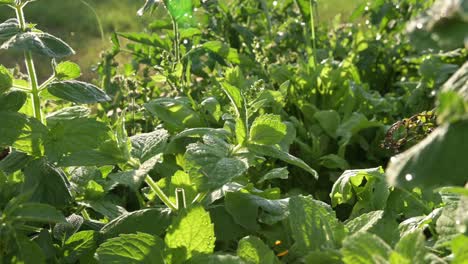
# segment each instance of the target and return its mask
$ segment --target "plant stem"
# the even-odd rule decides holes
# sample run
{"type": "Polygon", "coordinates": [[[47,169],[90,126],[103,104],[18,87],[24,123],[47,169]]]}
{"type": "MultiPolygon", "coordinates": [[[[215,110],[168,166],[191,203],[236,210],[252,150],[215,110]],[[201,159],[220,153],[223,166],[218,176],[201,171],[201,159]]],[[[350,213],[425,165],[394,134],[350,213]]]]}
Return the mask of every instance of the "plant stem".
{"type": "Polygon", "coordinates": [[[313,50],[312,52],[314,60],[314,65],[315,67],[317,63],[316,48],[316,38],[315,27],[314,10],[313,1],[315,0],[309,0],[310,8],[310,22],[312,38],[312,46],[313,50]]]}
{"type": "Polygon", "coordinates": [[[177,206],[173,204],[170,200],[159,187],[148,175],[145,180],[145,181],[148,185],[156,194],[162,201],[165,205],[169,207],[172,211],[176,211],[178,210],[177,206]]]}

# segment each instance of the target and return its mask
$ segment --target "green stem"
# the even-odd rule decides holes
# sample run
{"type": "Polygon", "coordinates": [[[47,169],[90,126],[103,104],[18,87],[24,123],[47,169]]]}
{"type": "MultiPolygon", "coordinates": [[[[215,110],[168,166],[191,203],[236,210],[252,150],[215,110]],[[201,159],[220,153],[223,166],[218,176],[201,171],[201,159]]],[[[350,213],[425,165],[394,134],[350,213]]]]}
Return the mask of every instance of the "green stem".
{"type": "Polygon", "coordinates": [[[102,23],[99,17],[99,16],[96,11],[88,2],[84,0],[80,0],[81,2],[91,10],[95,17],[97,22],[101,37],[101,40],[105,41],[105,34],[103,28],[102,23]]]}
{"type": "Polygon", "coordinates": [[[147,176],[145,180],[145,181],[148,185],[156,194],[166,206],[167,206],[173,211],[177,211],[177,206],[173,204],[170,200],[159,187],[152,179],[151,177],[147,176]]]}
{"type": "Polygon", "coordinates": [[[312,44],[313,52],[312,50],[314,61],[314,65],[315,67],[317,63],[316,48],[316,38],[315,27],[314,10],[313,1],[315,0],[309,0],[310,8],[310,22],[312,38],[312,44]]]}

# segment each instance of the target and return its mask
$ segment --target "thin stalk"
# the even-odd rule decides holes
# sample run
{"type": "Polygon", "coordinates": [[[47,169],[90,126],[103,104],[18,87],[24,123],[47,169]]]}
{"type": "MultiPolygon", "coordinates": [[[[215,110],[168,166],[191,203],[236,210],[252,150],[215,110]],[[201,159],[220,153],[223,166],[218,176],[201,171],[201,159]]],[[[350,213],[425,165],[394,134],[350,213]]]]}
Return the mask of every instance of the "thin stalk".
{"type": "Polygon", "coordinates": [[[89,8],[91,10],[95,17],[97,22],[101,37],[101,40],[105,41],[105,34],[103,28],[102,23],[99,17],[99,16],[96,11],[88,2],[84,0],[80,0],[82,4],[83,4],[89,8]]]}
{"type": "Polygon", "coordinates": [[[170,200],[159,187],[148,175],[145,180],[145,181],[148,185],[156,194],[166,206],[170,208],[173,211],[177,211],[177,206],[173,204],[170,200]]]}
{"type": "MultiPolygon", "coordinates": [[[[34,113],[34,117],[42,123],[44,123],[41,107],[41,103],[39,95],[39,90],[36,71],[35,70],[34,62],[31,51],[25,51],[24,54],[25,58],[25,62],[29,78],[30,89],[31,95],[31,105],[33,109],[34,113]]],[[[26,31],[26,27],[27,27],[25,19],[23,10],[24,4],[15,7],[16,16],[22,31],[26,31]]],[[[40,142],[36,138],[32,138],[32,150],[35,155],[40,155],[41,153],[40,146],[40,142]]]]}
{"type": "Polygon", "coordinates": [[[316,41],[315,24],[313,0],[309,0],[310,8],[310,20],[312,44],[313,51],[312,52],[314,60],[314,67],[315,67],[317,63],[316,48],[316,41]]]}

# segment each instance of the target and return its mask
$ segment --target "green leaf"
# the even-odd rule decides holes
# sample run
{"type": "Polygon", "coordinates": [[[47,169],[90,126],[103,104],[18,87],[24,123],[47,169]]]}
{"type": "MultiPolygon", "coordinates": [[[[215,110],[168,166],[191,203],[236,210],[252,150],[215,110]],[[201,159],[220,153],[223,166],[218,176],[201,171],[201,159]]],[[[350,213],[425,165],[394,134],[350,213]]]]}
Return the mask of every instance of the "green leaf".
{"type": "Polygon", "coordinates": [[[14,150],[10,153],[0,161],[0,171],[3,171],[6,175],[11,174],[19,170],[24,168],[33,158],[25,153],[23,152],[19,152],[15,150],[14,150]]]}
{"type": "Polygon", "coordinates": [[[187,259],[194,255],[201,254],[208,254],[213,253],[215,242],[214,229],[209,213],[199,206],[200,207],[194,207],[186,211],[180,212],[168,229],[165,238],[166,245],[170,248],[175,249],[181,248],[185,250],[187,259]]]}
{"type": "Polygon", "coordinates": [[[207,134],[210,134],[215,135],[220,137],[224,136],[228,136],[230,134],[225,129],[209,128],[190,128],[192,129],[187,129],[179,133],[170,139],[174,140],[186,137],[202,137],[207,134]]]}
{"type": "Polygon", "coordinates": [[[303,263],[312,264],[343,264],[342,257],[339,251],[338,250],[324,249],[326,250],[314,251],[310,253],[305,257],[305,262],[303,263]]]}
{"type": "Polygon", "coordinates": [[[286,166],[281,168],[277,168],[273,169],[267,173],[258,180],[258,183],[262,183],[262,182],[274,179],[288,179],[289,173],[286,166]]]}
{"type": "Polygon", "coordinates": [[[36,53],[42,55],[53,58],[60,58],[71,55],[75,54],[74,50],[70,46],[60,39],[50,34],[41,32],[24,32],[16,35],[1,45],[0,49],[26,51],[26,52],[31,51],[36,53]]]}
{"type": "Polygon", "coordinates": [[[80,67],[76,64],[72,62],[68,61],[66,61],[59,63],[55,68],[55,77],[60,80],[70,80],[75,79],[81,76],[81,72],[80,67]]]}
{"type": "Polygon", "coordinates": [[[98,241],[99,237],[97,232],[90,230],[82,231],[74,234],[74,235],[67,239],[63,248],[64,260],[68,263],[76,263],[79,259],[85,255],[93,253],[97,249],[98,241]]]}
{"type": "Polygon", "coordinates": [[[352,217],[362,214],[363,210],[368,212],[376,210],[380,210],[385,208],[387,199],[390,193],[386,182],[384,173],[381,167],[362,170],[348,170],[344,172],[334,184],[330,196],[332,200],[332,206],[336,206],[345,203],[354,205],[352,217]]]}
{"type": "Polygon", "coordinates": [[[340,156],[344,156],[344,148],[351,140],[353,136],[357,134],[361,131],[368,128],[376,127],[380,127],[383,125],[379,122],[375,121],[369,121],[365,115],[361,113],[354,112],[349,118],[343,121],[336,131],[336,135],[340,138],[339,145],[340,143],[340,156]]]}
{"type": "Polygon", "coordinates": [[[245,117],[246,113],[245,112],[245,99],[242,94],[240,90],[236,87],[226,82],[221,83],[223,91],[226,93],[235,109],[238,118],[239,117],[245,117]]]}
{"type": "Polygon", "coordinates": [[[13,79],[11,74],[9,70],[2,65],[0,65],[0,95],[4,93],[10,89],[13,85],[13,79]]]}
{"type": "Polygon", "coordinates": [[[16,263],[33,264],[46,264],[46,260],[44,255],[40,247],[36,243],[32,241],[27,237],[21,234],[16,234],[16,243],[18,247],[17,254],[15,257],[16,263]]]}
{"type": "Polygon", "coordinates": [[[375,211],[363,214],[353,219],[346,222],[345,225],[349,232],[349,234],[354,234],[354,233],[367,231],[374,227],[382,218],[384,214],[384,211],[380,210],[381,211],[375,211]]]}
{"type": "Polygon", "coordinates": [[[127,186],[134,191],[138,191],[142,183],[148,174],[161,160],[161,154],[153,157],[142,163],[138,169],[127,171],[112,173],[108,175],[109,178],[116,182],[127,186]]]}
{"type": "Polygon", "coordinates": [[[243,260],[236,256],[219,254],[214,254],[210,255],[202,255],[196,256],[192,258],[185,263],[189,264],[246,264],[243,260]]]}
{"type": "Polygon", "coordinates": [[[294,156],[293,156],[286,152],[274,146],[269,146],[253,144],[249,144],[248,146],[249,150],[250,150],[264,156],[267,156],[279,159],[292,165],[297,166],[303,169],[312,175],[316,178],[318,178],[318,173],[308,165],[302,160],[294,156]]]}
{"type": "Polygon", "coordinates": [[[158,237],[143,233],[138,233],[134,234],[122,234],[118,237],[110,239],[100,245],[96,252],[96,256],[100,263],[105,264],[117,263],[134,264],[158,264],[165,263],[163,255],[164,246],[164,242],[158,237]]]}
{"type": "Polygon", "coordinates": [[[290,214],[289,219],[292,236],[295,242],[294,247],[294,251],[301,255],[305,255],[311,251],[315,250],[330,249],[338,248],[341,244],[341,242],[345,235],[345,229],[343,224],[336,218],[335,213],[330,206],[320,201],[314,200],[312,197],[296,196],[290,199],[289,206],[290,214]]]}
{"type": "Polygon", "coordinates": [[[390,247],[382,240],[377,236],[369,233],[363,232],[360,232],[348,237],[344,240],[343,245],[341,251],[343,258],[344,263],[349,264],[365,264],[386,263],[389,258],[392,251],[390,247]]]}
{"type": "Polygon", "coordinates": [[[286,135],[287,130],[287,126],[281,122],[281,117],[277,115],[267,114],[266,115],[262,115],[255,119],[251,127],[250,132],[250,138],[249,140],[255,143],[263,145],[274,145],[280,143],[286,135]]]}
{"type": "Polygon", "coordinates": [[[30,200],[33,202],[44,203],[50,204],[57,207],[63,207],[69,204],[72,200],[69,183],[65,174],[62,170],[55,167],[49,163],[44,159],[36,159],[38,160],[31,161],[24,170],[24,182],[22,186],[23,193],[27,192],[31,192],[31,196],[30,200]]]}
{"type": "Polygon", "coordinates": [[[241,62],[240,59],[239,55],[236,49],[232,48],[227,44],[223,43],[220,41],[209,41],[204,43],[199,47],[196,49],[204,49],[208,51],[212,52],[221,57],[229,62],[234,64],[238,64],[241,62]]]}
{"type": "Polygon", "coordinates": [[[9,111],[16,112],[20,110],[25,103],[27,99],[27,93],[23,92],[24,91],[16,90],[13,89],[3,94],[0,93],[0,111],[9,111]]]}
{"type": "Polygon", "coordinates": [[[119,217],[120,216],[128,213],[124,208],[120,206],[113,203],[112,201],[104,199],[99,199],[101,200],[96,200],[84,202],[80,202],[77,204],[90,208],[106,217],[111,220],[112,220],[119,217]]]}
{"type": "Polygon", "coordinates": [[[321,111],[317,112],[314,114],[314,118],[319,122],[319,124],[326,133],[333,138],[336,138],[337,133],[336,133],[339,126],[340,126],[341,120],[340,116],[337,111],[332,110],[329,110],[325,111],[321,111]]]}
{"type": "Polygon", "coordinates": [[[55,223],[66,222],[65,218],[62,213],[52,206],[47,204],[35,203],[25,203],[21,204],[8,213],[7,217],[12,219],[14,221],[34,222],[47,223],[55,223]]]}
{"type": "Polygon", "coordinates": [[[58,120],[50,127],[50,131],[44,144],[46,154],[51,162],[55,162],[60,166],[96,166],[111,165],[122,162],[126,162],[127,158],[125,152],[120,149],[116,137],[105,123],[99,122],[93,119],[83,118],[77,118],[73,119],[68,119],[58,120]]]}
{"type": "Polygon", "coordinates": [[[116,34],[131,41],[148,45],[161,48],[165,50],[169,51],[171,47],[169,42],[166,40],[162,39],[159,35],[155,33],[151,34],[142,32],[117,32],[116,34]]]}
{"type": "Polygon", "coordinates": [[[467,153],[468,149],[468,140],[465,140],[468,133],[468,120],[462,120],[457,122],[440,126],[425,139],[410,149],[392,159],[387,169],[387,179],[391,185],[406,188],[411,188],[416,186],[429,188],[452,185],[457,186],[463,186],[466,182],[466,172],[468,169],[468,165],[465,161],[463,153],[467,153]],[[452,165],[457,163],[457,166],[452,165]]]}
{"type": "Polygon", "coordinates": [[[188,128],[194,128],[202,126],[202,122],[199,114],[193,110],[189,100],[186,98],[158,98],[144,104],[144,106],[152,115],[156,117],[160,120],[164,122],[164,126],[170,131],[181,131],[188,128]]]}
{"type": "Polygon", "coordinates": [[[197,185],[199,191],[213,190],[221,187],[225,184],[229,182],[234,178],[242,175],[247,170],[248,166],[246,162],[236,157],[232,157],[230,153],[231,146],[222,140],[211,135],[205,135],[203,138],[204,143],[195,143],[187,146],[187,150],[184,157],[186,161],[184,167],[191,177],[193,182],[197,185]]]}
{"type": "Polygon", "coordinates": [[[235,221],[237,223],[247,229],[254,231],[258,231],[260,228],[258,221],[265,224],[272,225],[287,218],[289,213],[288,208],[289,199],[278,199],[276,200],[264,198],[256,195],[242,192],[228,192],[225,196],[225,205],[226,209],[231,215],[235,221]]]}
{"type": "Polygon", "coordinates": [[[425,246],[425,238],[422,232],[414,232],[408,234],[400,239],[400,241],[395,245],[395,250],[390,257],[390,264],[424,264],[428,261],[424,258],[428,252],[425,246]]]}
{"type": "Polygon", "coordinates": [[[453,260],[452,264],[464,264],[468,258],[468,237],[465,235],[460,235],[452,240],[451,244],[451,248],[454,255],[455,256],[453,260]]]}
{"type": "Polygon", "coordinates": [[[163,235],[166,229],[170,225],[171,217],[169,210],[164,210],[153,208],[149,209],[145,209],[136,211],[130,213],[126,213],[116,218],[107,224],[100,230],[106,238],[115,237],[120,234],[141,232],[157,236],[163,235]]]}
{"type": "Polygon", "coordinates": [[[17,149],[29,154],[33,154],[32,143],[33,140],[40,142],[46,133],[47,128],[43,125],[36,119],[19,113],[6,111],[0,111],[0,119],[2,123],[0,127],[0,148],[4,147],[13,146],[17,149]]]}
{"type": "Polygon", "coordinates": [[[167,130],[162,129],[158,129],[154,131],[149,133],[144,133],[133,136],[130,138],[132,146],[131,153],[133,157],[140,159],[140,161],[145,161],[163,152],[168,141],[170,136],[167,130]]]}
{"type": "Polygon", "coordinates": [[[466,100],[464,101],[468,101],[468,62],[466,62],[456,73],[451,76],[449,80],[444,84],[441,90],[443,92],[447,92],[451,91],[456,92],[466,100]]]}
{"type": "MultiPolygon", "coordinates": [[[[15,35],[20,32],[20,28],[18,22],[19,21],[15,18],[11,18],[0,24],[0,44],[7,40],[8,40],[15,35]]],[[[0,3],[1,5],[1,1],[0,3]]]]}
{"type": "Polygon", "coordinates": [[[237,251],[237,255],[243,260],[247,263],[252,264],[270,264],[277,263],[278,260],[273,251],[267,246],[265,244],[261,239],[252,236],[248,236],[240,240],[237,251]]]}
{"type": "Polygon", "coordinates": [[[107,102],[112,99],[102,90],[96,86],[92,84],[74,80],[69,80],[67,81],[59,81],[49,84],[47,88],[50,94],[62,99],[66,100],[70,102],[81,104],[91,104],[101,102],[107,102]]]}
{"type": "Polygon", "coordinates": [[[91,113],[91,111],[89,108],[81,106],[74,106],[72,107],[63,108],[59,110],[58,110],[47,115],[47,122],[48,126],[52,127],[56,125],[59,121],[65,120],[69,120],[88,117],[91,113]]]}

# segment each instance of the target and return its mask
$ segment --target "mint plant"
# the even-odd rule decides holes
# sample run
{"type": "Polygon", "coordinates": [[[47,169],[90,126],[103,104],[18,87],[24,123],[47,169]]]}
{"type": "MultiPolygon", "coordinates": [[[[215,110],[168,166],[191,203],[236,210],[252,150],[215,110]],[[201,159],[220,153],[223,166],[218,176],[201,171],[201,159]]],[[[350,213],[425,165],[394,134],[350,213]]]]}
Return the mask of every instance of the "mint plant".
{"type": "Polygon", "coordinates": [[[355,263],[464,263],[467,247],[467,179],[465,172],[467,96],[466,30],[466,1],[425,1],[407,0],[395,2],[376,1],[359,6],[351,17],[355,23],[343,23],[337,18],[326,26],[320,22],[321,2],[306,0],[265,1],[237,0],[228,1],[148,0],[136,15],[159,16],[142,32],[117,32],[111,37],[113,47],[104,53],[97,69],[100,86],[78,80],[82,70],[73,62],[61,60],[75,51],[59,38],[41,31],[24,18],[24,9],[43,1],[0,0],[0,6],[14,10],[17,16],[0,23],[0,49],[20,51],[24,56],[26,74],[0,66],[0,263],[355,263]],[[45,80],[37,80],[34,63],[39,60],[50,60],[52,75],[45,80]]]}

